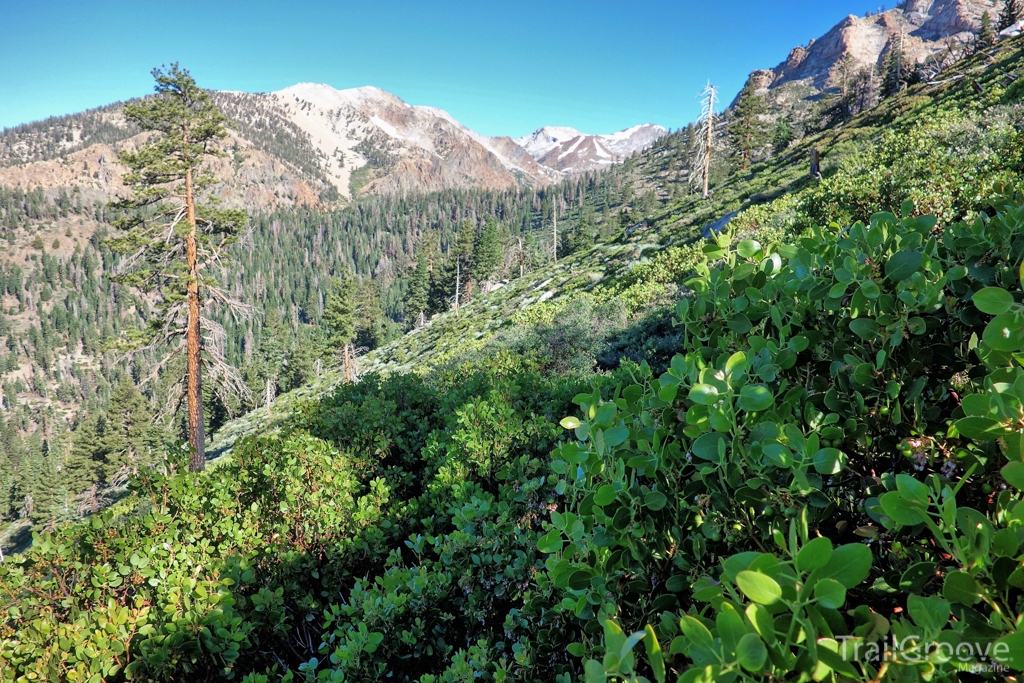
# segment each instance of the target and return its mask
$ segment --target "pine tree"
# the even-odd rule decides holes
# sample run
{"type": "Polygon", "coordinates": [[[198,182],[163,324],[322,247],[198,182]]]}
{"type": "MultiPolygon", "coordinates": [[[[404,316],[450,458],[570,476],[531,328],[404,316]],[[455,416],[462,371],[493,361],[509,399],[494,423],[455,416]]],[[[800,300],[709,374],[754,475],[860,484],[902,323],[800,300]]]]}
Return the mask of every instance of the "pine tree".
{"type": "Polygon", "coordinates": [[[355,334],[355,296],[356,285],[349,277],[333,278],[331,288],[325,302],[323,318],[323,324],[327,332],[327,342],[329,349],[333,352],[341,349],[352,342],[355,334]]]}
{"type": "Polygon", "coordinates": [[[108,243],[115,252],[127,256],[128,270],[115,275],[114,280],[157,295],[155,315],[150,316],[148,333],[130,340],[133,346],[153,347],[183,337],[187,363],[185,378],[189,428],[188,435],[192,451],[190,470],[197,471],[205,468],[205,438],[202,395],[203,338],[201,329],[203,311],[209,301],[231,301],[213,282],[211,264],[221,261],[227,247],[233,243],[248,219],[242,211],[216,209],[212,203],[202,204],[204,191],[217,179],[204,165],[209,157],[223,156],[217,142],[227,136],[224,116],[218,111],[209,94],[197,86],[187,71],[172,63],[170,70],[154,69],[156,95],[125,106],[126,119],[156,135],[136,151],[123,151],[118,158],[129,169],[123,180],[132,189],[132,196],[117,205],[129,213],[114,225],[124,233],[108,243]]]}
{"type": "Polygon", "coordinates": [[[742,167],[745,171],[748,167],[752,153],[763,146],[765,141],[765,126],[761,118],[767,111],[763,98],[756,93],[753,83],[748,81],[741,92],[733,109],[733,120],[729,126],[728,130],[733,140],[733,147],[742,159],[742,167]]]}
{"type": "Polygon", "coordinates": [[[73,432],[72,443],[63,468],[63,484],[72,495],[80,495],[85,494],[87,506],[94,512],[98,510],[98,487],[102,474],[102,464],[107,460],[103,436],[105,421],[99,414],[94,413],[83,419],[73,432]]]}
{"type": "Polygon", "coordinates": [[[474,248],[476,241],[476,230],[468,218],[462,225],[456,237],[452,255],[457,267],[456,271],[458,282],[454,286],[451,296],[455,296],[455,292],[459,292],[459,301],[470,301],[472,294],[472,282],[474,275],[474,248]]]}
{"type": "Polygon", "coordinates": [[[310,343],[300,337],[288,356],[286,362],[286,366],[282,374],[282,388],[286,393],[302,386],[312,379],[314,375],[314,366],[310,343]]]}
{"type": "Polygon", "coordinates": [[[473,255],[472,259],[474,264],[473,274],[480,282],[487,282],[494,276],[502,264],[502,246],[500,236],[499,226],[492,216],[487,216],[474,244],[473,255]]]}
{"type": "Polygon", "coordinates": [[[997,35],[993,25],[991,17],[989,12],[986,10],[982,13],[980,27],[977,39],[977,44],[979,49],[985,49],[994,45],[997,40],[997,35]]]}
{"type": "Polygon", "coordinates": [[[773,133],[772,140],[773,149],[777,153],[781,152],[787,149],[793,140],[793,134],[788,121],[785,117],[780,117],[777,122],[773,133]]]}
{"type": "Polygon", "coordinates": [[[904,51],[904,37],[901,33],[899,36],[891,35],[888,45],[888,49],[883,61],[880,88],[880,93],[883,98],[892,96],[899,93],[903,87],[911,82],[907,57],[904,51]]]}
{"type": "Polygon", "coordinates": [[[416,265],[411,278],[408,295],[406,299],[405,308],[406,317],[412,326],[417,326],[419,317],[428,310],[430,285],[430,273],[428,260],[422,252],[417,258],[416,265]]]}
{"type": "Polygon", "coordinates": [[[104,476],[109,483],[118,483],[124,480],[128,474],[136,474],[141,467],[150,463],[152,459],[151,451],[153,446],[152,419],[146,400],[126,375],[121,378],[111,395],[105,421],[106,425],[103,436],[105,461],[104,466],[104,476]]]}
{"type": "Polygon", "coordinates": [[[1006,0],[1003,8],[1000,14],[997,26],[997,31],[1000,32],[1014,25],[1024,17],[1024,0],[1006,0]]]}

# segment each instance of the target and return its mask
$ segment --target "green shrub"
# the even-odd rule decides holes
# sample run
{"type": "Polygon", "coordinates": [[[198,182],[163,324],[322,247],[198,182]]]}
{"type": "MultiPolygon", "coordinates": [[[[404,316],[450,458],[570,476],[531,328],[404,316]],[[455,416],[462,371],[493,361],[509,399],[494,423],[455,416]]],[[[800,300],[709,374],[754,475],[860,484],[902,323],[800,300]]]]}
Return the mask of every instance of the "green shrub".
{"type": "Polygon", "coordinates": [[[597,391],[575,397],[583,415],[561,421],[577,437],[555,451],[552,472],[566,488],[566,506],[553,514],[537,547],[550,555],[540,586],[555,586],[563,596],[551,605],[576,625],[581,638],[568,649],[583,658],[586,681],[666,679],[666,670],[680,672],[682,681],[779,678],[796,671],[818,680],[835,675],[861,679],[957,680],[959,670],[1024,671],[1024,633],[1017,631],[1024,602],[1024,583],[1016,575],[1024,535],[1022,409],[1024,402],[1024,307],[1018,265],[1024,255],[1024,209],[1014,208],[937,232],[934,217],[898,219],[887,213],[839,232],[813,230],[794,245],[765,246],[748,239],[729,252],[727,239],[705,249],[707,261],[687,284],[694,292],[676,311],[688,334],[687,348],[658,379],[643,365],[607,399],[597,391]],[[943,643],[943,649],[921,655],[926,645],[943,643]],[[642,640],[648,655],[632,654],[642,640]],[[883,640],[891,632],[900,646],[883,640]]]}

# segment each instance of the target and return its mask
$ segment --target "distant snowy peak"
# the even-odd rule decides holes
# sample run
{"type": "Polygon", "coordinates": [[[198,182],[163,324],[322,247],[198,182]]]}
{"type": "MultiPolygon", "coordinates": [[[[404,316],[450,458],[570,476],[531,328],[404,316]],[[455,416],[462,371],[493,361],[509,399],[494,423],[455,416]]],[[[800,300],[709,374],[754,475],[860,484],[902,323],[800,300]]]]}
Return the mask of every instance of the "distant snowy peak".
{"type": "Polygon", "coordinates": [[[339,90],[325,84],[301,83],[268,94],[220,93],[217,101],[254,130],[288,130],[308,151],[307,158],[342,196],[465,188],[505,189],[523,185],[543,185],[573,173],[607,167],[650,145],[668,131],[658,126],[644,124],[611,135],[591,136],[569,127],[546,127],[525,138],[487,137],[467,128],[448,113],[435,107],[410,105],[392,93],[370,86],[339,90]]]}
{"type": "Polygon", "coordinates": [[[588,135],[568,127],[544,127],[515,141],[541,164],[559,171],[571,173],[606,167],[650,146],[669,132],[665,128],[652,124],[641,124],[610,135],[588,135]]]}
{"type": "Polygon", "coordinates": [[[540,158],[558,146],[584,134],[570,127],[545,126],[526,136],[516,139],[515,142],[525,149],[533,158],[540,158]]]}

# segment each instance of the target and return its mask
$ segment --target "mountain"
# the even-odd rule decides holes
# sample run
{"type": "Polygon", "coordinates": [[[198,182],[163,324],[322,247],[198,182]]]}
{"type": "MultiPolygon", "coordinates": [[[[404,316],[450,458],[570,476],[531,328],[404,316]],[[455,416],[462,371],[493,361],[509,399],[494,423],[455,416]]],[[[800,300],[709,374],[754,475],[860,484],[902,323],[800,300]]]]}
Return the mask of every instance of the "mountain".
{"type": "Polygon", "coordinates": [[[545,127],[514,141],[542,165],[556,170],[571,173],[607,167],[649,147],[669,132],[664,128],[654,124],[641,124],[610,135],[587,135],[569,127],[545,127]]]}
{"type": "Polygon", "coordinates": [[[301,83],[267,95],[223,92],[215,94],[219,106],[237,123],[253,129],[270,120],[286,121],[300,130],[319,161],[319,167],[333,187],[343,196],[466,188],[505,189],[521,185],[548,183],[560,175],[541,165],[506,138],[489,138],[471,131],[441,109],[409,105],[391,93],[370,86],[339,91],[325,84],[301,83]]]}
{"type": "MultiPolygon", "coordinates": [[[[213,92],[217,104],[230,120],[230,135],[224,147],[230,152],[213,169],[222,182],[214,189],[226,205],[265,210],[291,206],[311,206],[363,195],[465,189],[507,190],[523,186],[543,186],[572,173],[607,167],[649,145],[668,131],[648,123],[612,135],[588,136],[571,129],[544,128],[518,141],[507,137],[488,137],[470,130],[445,111],[432,107],[410,105],[391,93],[372,86],[341,90],[322,84],[302,83],[271,93],[213,92]],[[555,136],[564,146],[549,142],[555,136]]],[[[0,132],[0,186],[42,189],[55,194],[60,187],[80,194],[84,201],[105,201],[123,192],[117,150],[136,146],[142,137],[124,118],[121,103],[98,109],[21,126],[0,132]]]]}
{"type": "Polygon", "coordinates": [[[924,64],[951,48],[958,49],[970,43],[978,29],[983,12],[988,11],[994,22],[1003,3],[996,0],[908,0],[895,9],[862,17],[849,15],[823,36],[803,46],[793,48],[786,60],[773,69],[755,72],[756,80],[772,89],[795,83],[811,86],[818,92],[834,84],[833,73],[846,55],[850,55],[856,68],[874,68],[877,74],[887,53],[901,45],[908,64],[924,64]]]}

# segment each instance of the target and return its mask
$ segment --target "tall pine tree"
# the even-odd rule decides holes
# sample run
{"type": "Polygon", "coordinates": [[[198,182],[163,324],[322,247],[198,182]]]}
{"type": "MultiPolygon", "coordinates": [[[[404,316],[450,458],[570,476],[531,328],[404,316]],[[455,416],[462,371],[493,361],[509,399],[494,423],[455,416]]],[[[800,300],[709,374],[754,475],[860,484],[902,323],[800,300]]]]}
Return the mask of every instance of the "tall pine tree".
{"type": "Polygon", "coordinates": [[[986,9],[982,14],[979,32],[977,38],[977,43],[978,49],[985,49],[994,45],[997,39],[997,35],[993,25],[990,13],[986,9]]]}
{"type": "MultiPolygon", "coordinates": [[[[204,191],[217,180],[206,165],[210,157],[223,156],[217,145],[227,134],[224,118],[207,92],[198,86],[188,72],[173,63],[168,70],[154,69],[155,95],[125,106],[125,117],[144,131],[157,133],[136,151],[123,151],[118,157],[128,169],[123,181],[132,189],[132,196],[118,204],[120,209],[130,212],[115,224],[123,233],[108,243],[115,252],[125,256],[126,269],[113,278],[117,281],[156,295],[155,315],[150,316],[148,333],[130,340],[133,345],[152,347],[183,339],[186,359],[185,390],[188,413],[188,438],[192,451],[190,469],[194,471],[205,468],[205,437],[202,392],[203,338],[203,310],[210,301],[230,302],[229,297],[214,283],[212,264],[220,261],[248,220],[243,211],[216,209],[212,202],[203,203],[204,191]]],[[[214,366],[223,369],[223,362],[214,366]]]]}
{"type": "Polygon", "coordinates": [[[743,170],[747,169],[753,152],[764,146],[766,137],[765,125],[761,118],[767,111],[763,98],[757,94],[752,82],[748,81],[741,92],[733,109],[733,119],[729,126],[728,130],[732,138],[734,151],[741,157],[743,170]]]}

